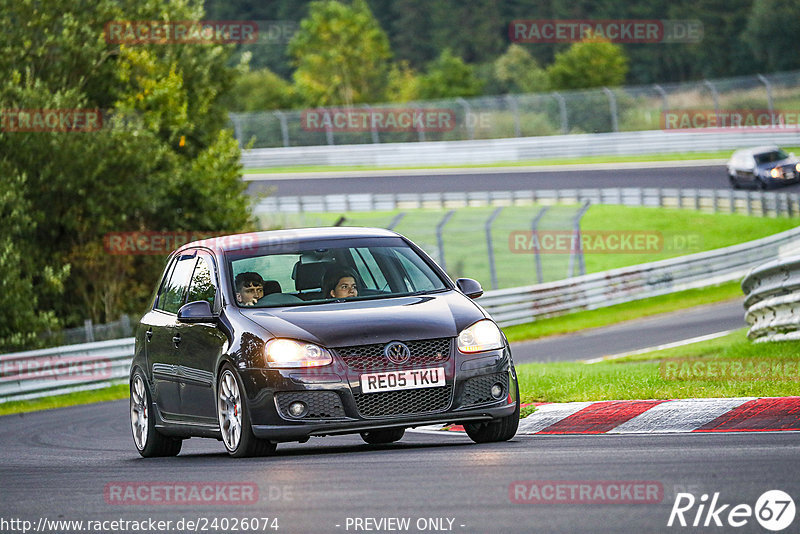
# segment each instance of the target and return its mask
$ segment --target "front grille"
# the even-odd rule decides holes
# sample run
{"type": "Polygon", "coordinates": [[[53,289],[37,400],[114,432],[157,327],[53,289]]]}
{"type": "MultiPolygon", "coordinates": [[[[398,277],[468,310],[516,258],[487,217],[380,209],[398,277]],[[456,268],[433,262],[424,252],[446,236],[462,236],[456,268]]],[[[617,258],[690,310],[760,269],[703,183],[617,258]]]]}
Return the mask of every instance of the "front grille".
{"type": "Polygon", "coordinates": [[[341,347],[334,349],[350,369],[356,371],[371,371],[432,365],[446,361],[449,357],[452,339],[448,338],[433,339],[404,342],[410,350],[411,355],[408,361],[399,365],[392,363],[383,353],[386,343],[341,347]]]}
{"type": "Polygon", "coordinates": [[[496,383],[500,383],[504,386],[504,390],[508,393],[508,372],[490,374],[471,378],[465,381],[462,391],[460,402],[461,406],[468,406],[482,404],[492,402],[496,402],[498,399],[493,398],[490,391],[492,386],[496,383]]]}
{"type": "Polygon", "coordinates": [[[364,417],[372,417],[419,414],[443,411],[449,407],[452,393],[452,386],[448,385],[441,387],[362,394],[354,394],[358,411],[364,417]]]}
{"type": "Polygon", "coordinates": [[[276,393],[276,399],[281,414],[285,417],[292,419],[333,419],[346,417],[340,397],[337,393],[329,391],[299,391],[297,392],[280,392],[276,393]],[[299,401],[303,402],[308,406],[308,410],[307,414],[299,418],[289,415],[288,408],[290,404],[295,401],[299,401]]]}

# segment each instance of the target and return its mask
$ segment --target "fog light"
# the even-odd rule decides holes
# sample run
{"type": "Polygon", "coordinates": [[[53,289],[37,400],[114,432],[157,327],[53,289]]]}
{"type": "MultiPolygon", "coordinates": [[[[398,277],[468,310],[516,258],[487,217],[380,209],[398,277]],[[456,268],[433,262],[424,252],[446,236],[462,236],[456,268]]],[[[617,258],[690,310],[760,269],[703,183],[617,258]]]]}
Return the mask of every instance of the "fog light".
{"type": "Polygon", "coordinates": [[[498,383],[497,383],[493,385],[491,389],[491,393],[492,397],[496,399],[500,399],[504,394],[504,388],[502,384],[498,383]]]}
{"type": "Polygon", "coordinates": [[[304,402],[296,401],[290,404],[288,408],[289,414],[294,417],[303,417],[307,412],[307,406],[304,402]]]}

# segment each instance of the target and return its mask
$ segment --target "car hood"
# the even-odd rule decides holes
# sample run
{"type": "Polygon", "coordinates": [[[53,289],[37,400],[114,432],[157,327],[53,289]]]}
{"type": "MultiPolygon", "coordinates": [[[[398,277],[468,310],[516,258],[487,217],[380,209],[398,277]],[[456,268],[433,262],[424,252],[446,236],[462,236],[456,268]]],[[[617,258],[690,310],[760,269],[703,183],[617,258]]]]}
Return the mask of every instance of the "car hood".
{"type": "Polygon", "coordinates": [[[483,311],[460,292],[451,290],[441,293],[360,301],[336,302],[281,308],[255,309],[239,309],[243,315],[267,331],[270,337],[284,337],[308,341],[330,347],[335,347],[388,342],[394,340],[406,340],[454,337],[465,327],[485,317],[483,311]]]}

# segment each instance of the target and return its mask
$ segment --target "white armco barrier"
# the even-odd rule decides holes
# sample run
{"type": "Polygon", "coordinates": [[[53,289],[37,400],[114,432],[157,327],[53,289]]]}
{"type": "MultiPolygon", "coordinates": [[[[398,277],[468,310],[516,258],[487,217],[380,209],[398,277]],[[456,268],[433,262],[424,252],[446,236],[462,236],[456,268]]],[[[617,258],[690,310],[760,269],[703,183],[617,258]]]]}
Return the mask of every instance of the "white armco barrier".
{"type": "Polygon", "coordinates": [[[751,326],[747,336],[756,342],[800,339],[800,256],[776,259],[754,268],[741,283],[745,294],[746,320],[751,326]]]}

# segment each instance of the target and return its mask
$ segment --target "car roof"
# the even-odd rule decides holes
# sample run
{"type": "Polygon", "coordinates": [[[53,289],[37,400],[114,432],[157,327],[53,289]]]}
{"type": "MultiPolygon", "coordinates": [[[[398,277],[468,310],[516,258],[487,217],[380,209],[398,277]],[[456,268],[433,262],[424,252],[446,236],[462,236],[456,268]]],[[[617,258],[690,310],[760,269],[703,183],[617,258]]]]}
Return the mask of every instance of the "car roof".
{"type": "Polygon", "coordinates": [[[304,228],[277,230],[218,236],[191,242],[184,245],[178,250],[196,247],[205,247],[226,252],[247,249],[253,249],[278,243],[282,244],[307,242],[328,239],[337,239],[381,237],[399,237],[398,233],[381,228],[358,227],[319,227],[315,228],[304,228]]]}
{"type": "Polygon", "coordinates": [[[778,146],[771,145],[773,146],[763,146],[738,150],[734,152],[734,155],[754,155],[763,153],[772,152],[780,150],[778,146]]]}

